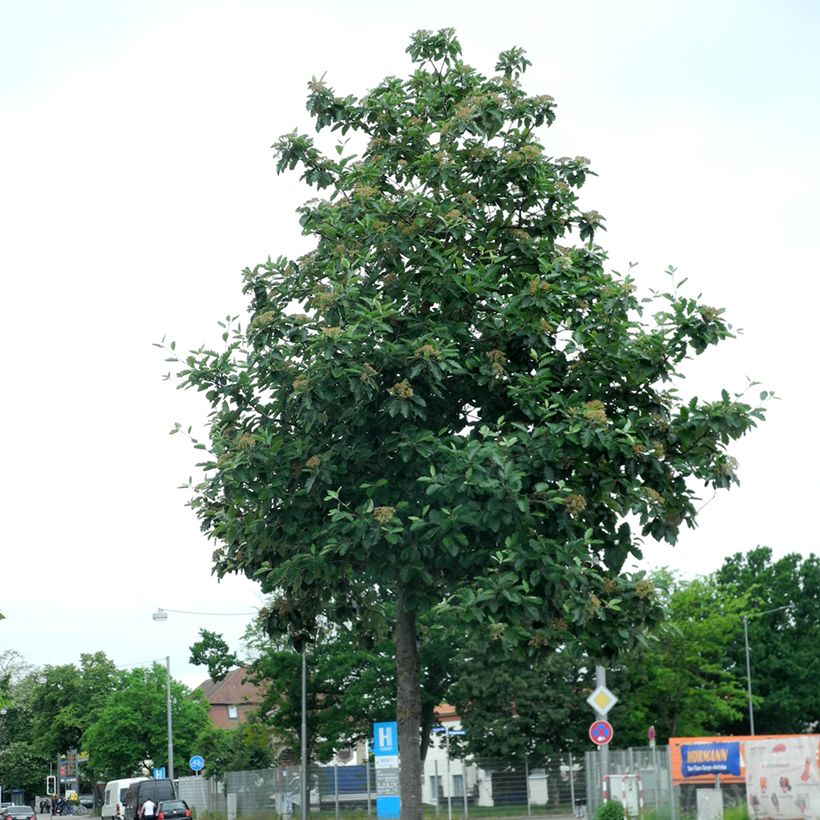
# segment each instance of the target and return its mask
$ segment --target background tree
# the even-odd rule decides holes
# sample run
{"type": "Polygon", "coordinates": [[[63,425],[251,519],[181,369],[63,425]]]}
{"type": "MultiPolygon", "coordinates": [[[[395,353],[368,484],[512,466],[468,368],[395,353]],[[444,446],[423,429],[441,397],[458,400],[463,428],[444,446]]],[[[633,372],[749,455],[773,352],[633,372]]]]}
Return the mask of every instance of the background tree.
{"type": "MultiPolygon", "coordinates": [[[[744,554],[738,553],[727,559],[716,574],[716,580],[729,596],[735,596],[747,602],[741,613],[747,615],[754,702],[755,732],[760,733],[799,733],[816,730],[820,716],[820,691],[817,685],[820,673],[820,560],[814,553],[805,558],[797,554],[789,554],[775,561],[770,548],[760,546],[744,554]],[[754,614],[781,607],[786,609],[759,616],[754,614]]],[[[737,620],[727,664],[731,665],[739,683],[746,687],[745,650],[742,621],[737,620]]],[[[749,732],[748,712],[745,707],[736,717],[724,724],[724,732],[745,734],[749,732]]]]}
{"type": "Polygon", "coordinates": [[[547,95],[527,96],[519,81],[529,62],[518,47],[502,53],[491,78],[465,64],[453,30],[415,33],[408,50],[415,67],[408,80],[388,76],[361,99],[338,95],[321,79],[309,83],[308,108],[319,130],[354,132],[363,139],[326,156],[309,136],[292,132],[276,143],[279,171],[303,166],[302,179],[326,194],[300,208],[303,233],[316,239],[315,249],[297,260],[278,258],[244,271],[252,320],[226,329],[224,351],[200,349],[181,362],[180,383],[204,392],[212,407],[205,477],[192,500],[205,532],[219,543],[214,556],[217,573],[243,572],[279,596],[269,626],[303,644],[321,619],[367,633],[391,602],[396,654],[402,817],[421,818],[420,728],[422,716],[417,617],[447,600],[483,639],[537,655],[577,641],[597,656],[608,656],[631,642],[634,630],[657,618],[652,585],[642,574],[623,571],[625,559],[640,552],[627,517],[634,516],[643,534],[673,542],[681,525],[694,525],[696,490],[690,478],[720,489],[737,480],[726,446],[749,430],[763,412],[726,392],[716,401],[682,401],[672,386],[681,363],[732,334],[720,310],[675,293],[660,295],[651,309],[635,296],[632,279],[604,270],[604,251],[593,242],[604,217],[579,208],[577,192],[590,172],[586,158],[552,159],[539,129],[554,122],[555,102],[547,95]]]}
{"type": "Polygon", "coordinates": [[[455,708],[466,731],[465,737],[451,740],[451,748],[481,757],[509,761],[532,757],[543,759],[557,752],[586,750],[589,746],[587,731],[590,712],[585,699],[592,690],[591,683],[594,679],[594,664],[572,644],[554,653],[525,658],[515,658],[469,641],[458,657],[453,672],[454,682],[448,693],[448,700],[455,708]]]}
{"type": "Polygon", "coordinates": [[[44,784],[43,771],[47,771],[47,763],[44,770],[44,761],[32,748],[27,740],[22,739],[13,741],[7,745],[3,745],[0,749],[0,780],[6,792],[12,788],[24,789],[27,799],[31,799],[34,795],[42,792],[44,784]]]}
{"type": "Polygon", "coordinates": [[[215,682],[223,679],[231,669],[235,668],[241,664],[236,654],[230,651],[229,647],[220,634],[212,632],[206,629],[200,629],[200,640],[191,646],[189,662],[195,665],[203,665],[207,666],[210,678],[215,682]]]}
{"type": "MultiPolygon", "coordinates": [[[[103,652],[81,654],[79,665],[67,664],[56,666],[48,665],[30,674],[27,679],[31,685],[28,696],[32,717],[31,743],[42,760],[49,761],[73,748],[82,749],[84,733],[97,717],[106,700],[119,678],[119,673],[114,664],[103,652]]],[[[95,778],[93,763],[80,767],[81,787],[90,790],[95,778]]]]}
{"type": "Polygon", "coordinates": [[[31,694],[35,680],[30,666],[18,652],[10,650],[0,653],[0,782],[6,790],[13,788],[23,788],[29,796],[42,782],[40,777],[44,761],[34,748],[32,742],[32,723],[31,694]]]}
{"type": "MultiPolygon", "coordinates": [[[[167,759],[167,728],[166,667],[155,663],[149,668],[137,668],[123,673],[116,688],[110,694],[95,720],[88,728],[84,737],[84,747],[88,749],[90,764],[101,779],[109,779],[137,772],[141,759],[150,758],[159,764],[167,759]]],[[[208,723],[208,711],[207,702],[201,692],[192,691],[179,682],[171,680],[171,691],[175,770],[183,771],[191,755],[198,752],[194,741],[208,723]]]]}
{"type": "MultiPolygon", "coordinates": [[[[310,645],[308,695],[310,758],[322,761],[329,760],[335,751],[352,747],[372,734],[372,722],[391,719],[396,712],[395,642],[390,634],[363,644],[355,631],[335,628],[310,645]]],[[[251,674],[257,682],[267,687],[261,711],[265,719],[296,754],[300,751],[300,707],[301,655],[286,646],[267,645],[251,665],[251,674]]],[[[421,736],[429,742],[430,731],[437,722],[434,709],[445,699],[452,676],[453,635],[439,623],[430,623],[431,618],[422,618],[419,627],[419,670],[422,701],[421,736]]],[[[428,743],[423,742],[419,752],[424,760],[428,743]]]]}
{"type": "Polygon", "coordinates": [[[621,700],[613,709],[613,719],[617,721],[619,744],[643,746],[647,744],[647,729],[652,724],[655,728],[659,743],[666,743],[671,736],[693,736],[723,733],[724,727],[742,715],[746,704],[745,681],[737,677],[731,661],[737,635],[737,627],[747,600],[720,586],[713,575],[692,580],[658,579],[657,588],[665,590],[663,623],[645,644],[639,645],[619,659],[608,675],[608,684],[621,700]]]}
{"type": "MultiPolygon", "coordinates": [[[[391,634],[371,635],[364,641],[355,629],[325,628],[309,646],[307,691],[309,760],[328,761],[337,750],[351,747],[371,735],[373,720],[389,720],[395,713],[395,647],[391,634]]],[[[255,659],[244,663],[250,677],[264,692],[258,713],[261,721],[272,729],[278,745],[298,757],[301,751],[301,655],[285,641],[271,639],[265,625],[270,610],[263,608],[260,619],[250,624],[244,640],[255,659]]],[[[422,735],[429,739],[430,731],[437,721],[434,708],[446,698],[452,676],[452,662],[456,643],[465,637],[452,631],[453,624],[445,624],[442,611],[434,618],[423,618],[420,623],[419,647],[422,694],[422,735]]],[[[239,662],[221,636],[202,630],[203,640],[193,646],[191,658],[217,669],[239,662]]],[[[217,746],[225,740],[216,738],[217,746]]]]}
{"type": "Polygon", "coordinates": [[[196,738],[194,746],[206,761],[206,768],[203,773],[207,776],[222,779],[226,772],[254,770],[267,768],[275,763],[274,746],[275,742],[272,730],[261,722],[258,716],[252,716],[236,729],[223,729],[210,725],[204,728],[196,738]]]}

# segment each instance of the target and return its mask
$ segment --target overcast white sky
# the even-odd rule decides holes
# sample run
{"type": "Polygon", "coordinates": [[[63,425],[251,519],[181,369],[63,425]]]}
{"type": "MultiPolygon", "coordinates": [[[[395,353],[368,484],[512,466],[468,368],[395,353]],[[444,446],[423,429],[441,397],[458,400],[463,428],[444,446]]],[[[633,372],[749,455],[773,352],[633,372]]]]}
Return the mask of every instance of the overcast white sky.
{"type": "Polygon", "coordinates": [[[338,92],[361,94],[387,74],[408,73],[407,38],[417,28],[457,27],[468,63],[491,73],[497,53],[515,44],[526,48],[534,65],[524,80],[530,93],[550,93],[558,100],[558,122],[545,139],[550,153],[589,156],[600,177],[587,187],[583,204],[606,215],[609,232],[601,236],[615,270],[637,260],[640,287],[664,287],[666,266],[673,263],[710,305],[724,306],[744,335],[699,359],[685,388],[703,395],[744,388],[747,375],[780,394],[767,422],[733,451],[741,463],[741,487],[720,495],[703,510],[700,527],[672,549],[647,547],[648,566],[667,565],[689,576],[715,570],[727,555],[767,543],[779,554],[818,552],[815,512],[818,506],[817,363],[820,155],[820,6],[811,0],[498,2],[255,2],[251,0],[0,0],[0,330],[4,360],[0,393],[0,492],[2,563],[0,649],[16,649],[33,664],[78,662],[81,652],[105,651],[120,666],[170,656],[173,674],[194,686],[207,672],[188,665],[188,648],[203,626],[238,641],[248,617],[171,614],[164,624],[150,617],[157,606],[195,612],[249,613],[262,602],[255,586],[235,577],[219,583],[210,576],[211,549],[177,486],[192,473],[196,455],[182,438],[166,435],[175,421],[197,424],[206,408],[160,379],[165,365],[152,344],[166,334],[185,349],[216,338],[218,318],[243,311],[240,270],[272,256],[304,250],[294,209],[309,195],[292,176],[276,177],[269,147],[280,134],[306,124],[305,81],[324,72],[338,92]]]}

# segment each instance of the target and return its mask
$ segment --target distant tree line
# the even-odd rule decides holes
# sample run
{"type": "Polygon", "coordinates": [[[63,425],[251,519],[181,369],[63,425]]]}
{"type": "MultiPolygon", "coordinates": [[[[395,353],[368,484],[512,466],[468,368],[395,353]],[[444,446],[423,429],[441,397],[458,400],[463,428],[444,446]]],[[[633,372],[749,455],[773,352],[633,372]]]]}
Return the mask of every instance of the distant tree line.
{"type": "MultiPolygon", "coordinates": [[[[616,732],[616,747],[647,745],[647,728],[654,725],[659,744],[674,736],[748,734],[749,728],[743,616],[748,620],[756,733],[799,733],[817,730],[820,720],[820,601],[820,558],[791,554],[776,560],[768,547],[729,557],[716,572],[687,581],[663,570],[652,578],[664,614],[661,624],[638,637],[633,648],[608,664],[608,686],[620,699],[610,716],[616,732]]],[[[443,609],[419,627],[425,726],[435,725],[434,706],[445,702],[455,707],[467,732],[458,742],[461,751],[487,757],[546,756],[557,751],[582,751],[589,748],[587,732],[592,714],[585,700],[594,687],[594,660],[571,644],[526,661],[504,652],[504,646],[477,640],[443,609]]],[[[390,634],[362,641],[351,631],[329,630],[308,648],[309,668],[308,695],[310,759],[324,760],[368,735],[373,721],[392,718],[395,713],[394,647],[390,634]]],[[[252,625],[247,636],[254,658],[247,663],[249,677],[262,685],[265,693],[259,718],[294,755],[299,753],[301,655],[287,645],[270,640],[259,623],[252,625]]],[[[218,676],[228,649],[214,633],[204,633],[195,649],[200,663],[210,663],[218,676]]]]}
{"type": "MultiPolygon", "coordinates": [[[[687,581],[663,571],[651,577],[664,614],[660,625],[635,639],[633,648],[608,664],[608,685],[620,700],[610,714],[618,747],[646,745],[647,727],[654,725],[659,744],[674,736],[745,734],[749,731],[744,626],[747,617],[757,733],[799,733],[816,731],[820,723],[820,558],[793,554],[775,560],[768,547],[729,557],[716,572],[687,581]]],[[[162,665],[120,671],[103,652],[82,655],[79,664],[32,667],[17,652],[5,651],[0,656],[0,780],[5,788],[24,788],[29,798],[42,792],[49,769],[59,754],[76,747],[89,760],[81,765],[81,790],[91,792],[93,783],[136,774],[144,758],[167,764],[165,669],[162,665]]],[[[580,649],[569,644],[525,662],[505,652],[503,642],[477,641],[453,614],[443,609],[418,624],[425,729],[435,726],[435,706],[449,702],[459,713],[467,735],[453,740],[455,753],[506,758],[588,750],[587,728],[592,715],[585,700],[594,685],[594,662],[580,649]]],[[[285,643],[272,641],[264,630],[265,611],[245,636],[249,657],[242,661],[217,634],[203,631],[190,660],[207,666],[217,680],[240,662],[264,691],[258,713],[234,730],[219,729],[209,724],[205,695],[172,680],[175,770],[183,772],[192,753],[204,755],[208,774],[272,766],[282,756],[299,755],[301,655],[285,643]]],[[[395,715],[394,647],[390,633],[361,635],[352,624],[349,630],[328,629],[307,649],[309,661],[308,698],[310,758],[320,761],[368,736],[372,722],[395,715]]]]}
{"type": "MultiPolygon", "coordinates": [[[[94,783],[139,774],[141,762],[149,757],[158,765],[167,765],[166,669],[160,664],[120,671],[103,652],[81,655],[79,664],[32,666],[18,653],[6,650],[0,658],[0,782],[6,790],[13,788],[24,789],[28,800],[45,791],[46,776],[56,769],[58,756],[76,748],[86,760],[80,766],[80,790],[91,794],[94,783]]],[[[183,772],[191,755],[198,751],[198,737],[209,732],[208,706],[204,695],[172,679],[171,688],[175,770],[183,772]]]]}

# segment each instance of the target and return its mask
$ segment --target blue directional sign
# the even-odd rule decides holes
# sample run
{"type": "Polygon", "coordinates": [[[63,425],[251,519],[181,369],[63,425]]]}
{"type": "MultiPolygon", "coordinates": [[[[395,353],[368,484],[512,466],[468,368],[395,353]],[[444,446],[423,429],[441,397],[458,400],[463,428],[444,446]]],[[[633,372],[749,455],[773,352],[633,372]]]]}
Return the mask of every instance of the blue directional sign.
{"type": "Polygon", "coordinates": [[[374,743],[373,750],[376,768],[376,808],[377,820],[398,820],[400,816],[398,737],[397,722],[373,723],[374,737],[374,743]]]}
{"type": "Polygon", "coordinates": [[[193,771],[198,772],[204,769],[205,763],[204,758],[199,755],[195,755],[190,758],[189,762],[189,766],[193,771]]]}

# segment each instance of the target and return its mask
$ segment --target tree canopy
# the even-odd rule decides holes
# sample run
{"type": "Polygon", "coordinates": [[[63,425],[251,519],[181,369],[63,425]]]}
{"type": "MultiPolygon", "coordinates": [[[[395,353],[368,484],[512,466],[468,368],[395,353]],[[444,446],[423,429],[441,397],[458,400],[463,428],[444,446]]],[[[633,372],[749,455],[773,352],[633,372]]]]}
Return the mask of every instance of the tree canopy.
{"type": "MultiPolygon", "coordinates": [[[[166,668],[155,662],[150,668],[136,668],[123,673],[117,687],[109,696],[85,734],[85,742],[89,751],[90,764],[102,780],[120,777],[137,771],[141,760],[149,757],[159,764],[168,758],[167,721],[166,668]]],[[[182,772],[191,755],[196,752],[194,741],[208,724],[208,708],[204,696],[199,692],[192,692],[180,682],[171,681],[172,715],[175,769],[182,772]]]]}
{"type": "MultiPolygon", "coordinates": [[[[805,557],[792,552],[775,561],[771,548],[759,546],[744,554],[738,553],[726,560],[716,575],[718,581],[730,595],[745,594],[747,602],[742,614],[747,617],[753,694],[755,698],[754,718],[756,733],[799,733],[815,730],[820,719],[820,694],[817,683],[820,672],[820,653],[816,650],[820,642],[820,558],[813,554],[805,557]]],[[[746,682],[745,649],[742,625],[739,621],[735,627],[731,662],[738,676],[746,682]]],[[[726,725],[729,732],[749,733],[748,713],[744,712],[726,725]]]]}
{"type": "Polygon", "coordinates": [[[579,190],[590,173],[589,159],[550,156],[544,130],[556,117],[553,97],[525,93],[520,78],[530,64],[520,47],[501,52],[492,77],[466,64],[453,30],[415,33],[407,50],[415,67],[408,78],[386,77],[361,98],[339,95],[322,79],[310,81],[307,106],[318,130],[356,137],[325,149],[306,134],[288,133],[275,145],[278,171],[302,168],[302,179],[321,195],[299,208],[302,231],[316,241],[313,250],[298,259],[274,258],[243,271],[251,321],[226,323],[224,351],[201,348],[178,360],[180,384],[203,392],[211,406],[204,479],[194,488],[193,504],[205,532],[216,541],[216,573],[242,572],[278,596],[268,625],[302,644],[321,622],[353,624],[361,637],[380,632],[390,602],[396,649],[402,816],[420,818],[418,614],[440,606],[455,611],[476,635],[512,650],[538,655],[577,641],[596,657],[612,656],[659,615],[654,589],[643,573],[624,571],[628,556],[640,557],[640,534],[674,542],[681,526],[695,524],[697,483],[723,489],[736,482],[735,463],[726,448],[762,419],[762,409],[724,391],[717,400],[683,399],[674,388],[683,362],[733,334],[721,310],[674,291],[641,300],[630,277],[606,270],[604,250],[594,242],[605,219],[579,205],[579,190]]]}

